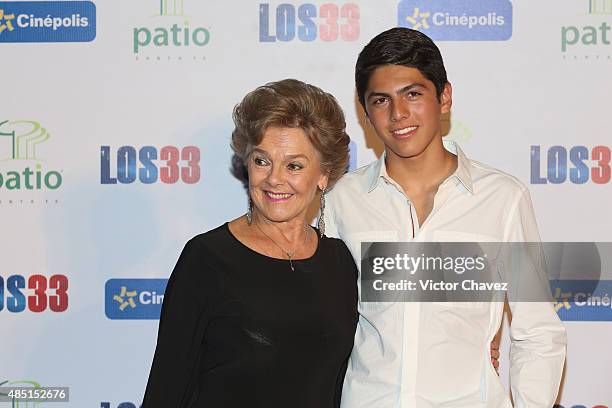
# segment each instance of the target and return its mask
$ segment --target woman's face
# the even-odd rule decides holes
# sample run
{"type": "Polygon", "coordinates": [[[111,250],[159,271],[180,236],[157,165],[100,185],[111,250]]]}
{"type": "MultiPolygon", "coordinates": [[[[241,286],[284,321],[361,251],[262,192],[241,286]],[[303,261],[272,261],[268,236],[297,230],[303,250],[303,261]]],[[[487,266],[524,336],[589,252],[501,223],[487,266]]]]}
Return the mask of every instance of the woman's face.
{"type": "Polygon", "coordinates": [[[273,222],[285,222],[295,220],[305,221],[306,212],[310,204],[315,197],[318,188],[322,189],[327,186],[328,178],[321,170],[319,155],[303,130],[298,128],[270,127],[265,131],[260,144],[254,147],[248,159],[249,191],[254,206],[260,215],[273,222]]]}

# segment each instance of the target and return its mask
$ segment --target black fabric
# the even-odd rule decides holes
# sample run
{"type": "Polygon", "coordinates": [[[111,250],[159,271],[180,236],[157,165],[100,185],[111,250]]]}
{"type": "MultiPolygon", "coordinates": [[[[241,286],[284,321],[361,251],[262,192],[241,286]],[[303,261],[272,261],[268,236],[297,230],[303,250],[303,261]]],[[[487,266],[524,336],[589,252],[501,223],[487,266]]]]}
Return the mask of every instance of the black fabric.
{"type": "Polygon", "coordinates": [[[311,258],[293,261],[295,272],[290,269],[289,261],[271,258],[253,251],[235,238],[226,224],[196,237],[187,243],[169,280],[164,299],[155,353],[142,408],[184,408],[281,407],[306,408],[339,406],[342,383],[353,342],[357,319],[357,271],[352,257],[342,241],[325,237],[320,239],[315,253],[311,258]]]}

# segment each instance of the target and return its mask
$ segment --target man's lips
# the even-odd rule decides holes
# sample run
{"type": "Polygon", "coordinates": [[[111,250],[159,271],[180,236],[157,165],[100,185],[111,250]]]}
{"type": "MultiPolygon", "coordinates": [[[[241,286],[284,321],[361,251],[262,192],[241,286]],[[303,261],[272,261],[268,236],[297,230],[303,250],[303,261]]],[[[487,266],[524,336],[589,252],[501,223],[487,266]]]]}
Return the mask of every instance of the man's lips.
{"type": "Polygon", "coordinates": [[[407,138],[414,135],[416,132],[418,128],[418,126],[410,126],[406,127],[397,129],[391,131],[392,136],[398,139],[402,139],[407,138]]]}

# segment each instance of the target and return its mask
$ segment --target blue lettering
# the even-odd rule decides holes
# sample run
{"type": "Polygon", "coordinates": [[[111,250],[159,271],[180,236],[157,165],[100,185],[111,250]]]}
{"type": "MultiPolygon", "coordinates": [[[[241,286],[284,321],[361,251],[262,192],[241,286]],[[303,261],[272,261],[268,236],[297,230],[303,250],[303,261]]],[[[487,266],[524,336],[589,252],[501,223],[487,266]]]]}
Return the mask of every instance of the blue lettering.
{"type": "Polygon", "coordinates": [[[117,162],[117,178],[121,184],[122,183],[126,184],[133,183],[136,179],[136,152],[134,148],[130,146],[124,146],[118,149],[117,162]]]}
{"type": "MultiPolygon", "coordinates": [[[[574,405],[570,407],[573,408],[589,408],[583,405],[574,405]]],[[[564,406],[556,404],[552,406],[554,407],[552,408],[564,408],[564,406]]],[[[597,405],[592,408],[606,408],[605,406],[597,405]]]]}
{"type": "Polygon", "coordinates": [[[4,281],[2,277],[0,275],[0,311],[2,311],[4,306],[4,281]]]}
{"type": "Polygon", "coordinates": [[[274,36],[269,34],[269,4],[260,4],[259,12],[260,26],[260,36],[259,38],[260,42],[275,42],[276,38],[274,36]]]}
{"type": "MultiPolygon", "coordinates": [[[[118,403],[117,408],[136,408],[136,406],[134,403],[128,402],[123,402],[119,404],[118,403]]],[[[100,404],[100,408],[110,408],[112,407],[110,402],[101,402],[100,404]]]]}
{"type": "Polygon", "coordinates": [[[353,141],[351,140],[349,144],[349,166],[348,171],[351,171],[357,169],[357,162],[358,148],[357,144],[353,141]]]}
{"type": "Polygon", "coordinates": [[[546,178],[541,177],[540,172],[540,145],[531,145],[531,184],[547,184],[546,178]]]}
{"type": "Polygon", "coordinates": [[[302,24],[298,29],[298,38],[303,41],[312,41],[316,40],[317,36],[317,27],[313,19],[313,18],[317,17],[317,11],[316,7],[312,4],[304,4],[299,7],[298,11],[298,15],[299,19],[302,24]]]}
{"type": "Polygon", "coordinates": [[[139,169],[139,178],[142,183],[147,184],[151,184],[156,182],[158,178],[158,170],[156,166],[152,161],[157,159],[157,149],[152,146],[145,146],[140,149],[139,154],[139,159],[143,166],[144,167],[139,169]]]}
{"type": "Polygon", "coordinates": [[[549,149],[548,154],[548,179],[550,183],[555,184],[560,184],[566,181],[567,177],[567,150],[562,146],[554,146],[549,149]]]}
{"type": "Polygon", "coordinates": [[[25,278],[20,275],[12,275],[7,280],[7,288],[8,292],[13,296],[11,297],[7,297],[6,304],[7,310],[11,312],[20,312],[24,311],[26,306],[25,297],[20,289],[25,288],[25,278]]]}
{"type": "Polygon", "coordinates": [[[571,169],[570,170],[570,181],[575,184],[583,184],[587,182],[589,178],[589,170],[588,166],[584,162],[584,160],[588,160],[589,154],[588,149],[584,146],[574,146],[570,151],[570,159],[571,163],[576,167],[571,169]]]}
{"type": "Polygon", "coordinates": [[[117,184],[117,179],[110,176],[110,157],[111,155],[110,150],[110,146],[101,146],[101,184],[117,184]]]}
{"type": "Polygon", "coordinates": [[[276,36],[279,41],[290,41],[294,39],[295,35],[295,28],[296,22],[295,9],[293,5],[284,3],[278,6],[276,12],[276,36]]]}

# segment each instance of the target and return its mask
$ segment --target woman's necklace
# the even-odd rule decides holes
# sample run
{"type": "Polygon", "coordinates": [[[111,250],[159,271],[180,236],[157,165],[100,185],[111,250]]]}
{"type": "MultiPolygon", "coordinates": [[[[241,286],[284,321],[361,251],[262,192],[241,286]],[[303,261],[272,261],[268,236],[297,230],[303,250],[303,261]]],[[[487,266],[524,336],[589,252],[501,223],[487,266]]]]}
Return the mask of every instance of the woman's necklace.
{"type": "MultiPolygon", "coordinates": [[[[255,225],[263,235],[264,235],[273,243],[283,252],[285,253],[290,263],[290,267],[292,271],[295,271],[292,261],[293,257],[297,250],[297,248],[291,252],[286,250],[264,231],[261,228],[258,223],[254,222],[255,225]]],[[[306,244],[308,235],[307,226],[305,226],[304,230],[305,232],[303,245],[305,245],[306,244]]]]}

